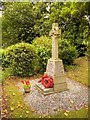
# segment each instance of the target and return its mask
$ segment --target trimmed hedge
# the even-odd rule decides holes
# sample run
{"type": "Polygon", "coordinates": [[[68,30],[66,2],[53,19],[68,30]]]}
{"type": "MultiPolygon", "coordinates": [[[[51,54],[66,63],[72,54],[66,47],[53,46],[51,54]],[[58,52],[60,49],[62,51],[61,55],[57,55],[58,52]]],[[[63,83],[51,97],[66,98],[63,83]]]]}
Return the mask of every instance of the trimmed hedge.
{"type": "Polygon", "coordinates": [[[31,44],[22,42],[23,43],[18,43],[14,45],[10,46],[4,50],[3,49],[2,58],[3,59],[2,66],[3,68],[10,67],[13,69],[13,75],[24,76],[30,76],[34,74],[38,71],[39,68],[38,65],[39,67],[38,62],[38,57],[35,50],[35,47],[32,45],[31,44]]]}

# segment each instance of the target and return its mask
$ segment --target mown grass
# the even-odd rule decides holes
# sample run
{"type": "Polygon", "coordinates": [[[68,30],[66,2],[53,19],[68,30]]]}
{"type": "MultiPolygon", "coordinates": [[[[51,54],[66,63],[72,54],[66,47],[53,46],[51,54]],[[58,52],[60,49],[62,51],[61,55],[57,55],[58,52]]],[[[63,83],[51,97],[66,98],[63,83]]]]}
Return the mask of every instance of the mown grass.
{"type": "MultiPolygon", "coordinates": [[[[87,108],[83,108],[79,110],[73,111],[71,111],[66,114],[68,114],[67,116],[63,113],[66,111],[59,111],[57,115],[51,116],[38,115],[34,113],[34,110],[32,110],[25,104],[23,100],[24,100],[23,97],[24,97],[19,91],[18,87],[16,86],[17,82],[20,82],[21,81],[21,77],[20,79],[16,79],[16,81],[13,79],[6,79],[4,82],[4,95],[5,93],[8,97],[7,100],[8,98],[9,114],[10,112],[9,117],[12,118],[26,118],[24,119],[29,118],[44,118],[42,117],[49,118],[88,118],[88,110],[87,108]]],[[[70,78],[74,79],[86,85],[88,85],[87,78],[87,58],[83,57],[84,58],[80,58],[75,61],[75,63],[78,65],[67,67],[67,71],[68,70],[67,74],[70,78]]]]}
{"type": "Polygon", "coordinates": [[[10,118],[27,118],[27,117],[31,118],[35,117],[33,118],[38,117],[37,115],[33,114],[33,113],[25,104],[23,100],[23,95],[19,92],[17,87],[16,87],[14,82],[9,80],[6,80],[4,83],[4,91],[7,96],[8,96],[8,100],[9,108],[10,118]]]}
{"type": "Polygon", "coordinates": [[[67,66],[66,70],[67,69],[66,75],[67,74],[68,77],[77,81],[85,85],[90,86],[89,82],[88,81],[88,63],[89,61],[90,62],[89,60],[88,62],[88,58],[86,57],[81,57],[77,59],[76,59],[74,63],[75,64],[71,66],[67,66]]]}
{"type": "Polygon", "coordinates": [[[82,108],[82,109],[74,111],[72,111],[68,112],[68,116],[65,116],[64,113],[59,112],[56,116],[52,116],[53,119],[53,117],[58,118],[88,118],[88,109],[86,108],[82,108]]]}

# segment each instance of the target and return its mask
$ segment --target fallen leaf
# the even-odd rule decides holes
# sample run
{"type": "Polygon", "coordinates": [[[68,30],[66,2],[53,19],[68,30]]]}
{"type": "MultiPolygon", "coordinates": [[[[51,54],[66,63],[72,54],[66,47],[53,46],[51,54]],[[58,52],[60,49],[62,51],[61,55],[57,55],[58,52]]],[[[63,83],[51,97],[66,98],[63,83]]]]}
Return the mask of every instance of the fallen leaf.
{"type": "Polygon", "coordinates": [[[42,118],[42,116],[39,116],[39,118],[42,118]]]}
{"type": "Polygon", "coordinates": [[[12,107],[9,109],[12,111],[15,109],[12,107]]]}
{"type": "Polygon", "coordinates": [[[15,93],[13,93],[13,96],[15,96],[15,93]]]}
{"type": "Polygon", "coordinates": [[[69,102],[73,104],[75,102],[73,100],[69,100],[71,101],[69,102]]]}
{"type": "Polygon", "coordinates": [[[89,106],[85,105],[83,105],[87,108],[89,106]]]}
{"type": "Polygon", "coordinates": [[[67,113],[70,111],[66,110],[67,113]]]}
{"type": "Polygon", "coordinates": [[[3,114],[3,118],[6,118],[8,116],[4,115],[3,114]]]}
{"type": "Polygon", "coordinates": [[[22,116],[23,115],[20,115],[20,119],[22,116]]]}
{"type": "Polygon", "coordinates": [[[51,118],[49,115],[48,118],[51,118]]]}
{"type": "Polygon", "coordinates": [[[69,115],[65,112],[64,115],[67,116],[69,115]]]}
{"type": "Polygon", "coordinates": [[[27,115],[29,112],[30,111],[26,111],[27,115]]]}
{"type": "Polygon", "coordinates": [[[22,104],[20,107],[23,108],[22,104]]]}
{"type": "Polygon", "coordinates": [[[32,109],[32,113],[33,112],[36,110],[32,109]]]}
{"type": "Polygon", "coordinates": [[[22,105],[18,104],[18,108],[19,107],[22,105]]]}
{"type": "Polygon", "coordinates": [[[8,113],[7,112],[6,108],[5,110],[3,110],[4,113],[8,113]]]}
{"type": "Polygon", "coordinates": [[[18,106],[15,107],[18,108],[18,106]]]}

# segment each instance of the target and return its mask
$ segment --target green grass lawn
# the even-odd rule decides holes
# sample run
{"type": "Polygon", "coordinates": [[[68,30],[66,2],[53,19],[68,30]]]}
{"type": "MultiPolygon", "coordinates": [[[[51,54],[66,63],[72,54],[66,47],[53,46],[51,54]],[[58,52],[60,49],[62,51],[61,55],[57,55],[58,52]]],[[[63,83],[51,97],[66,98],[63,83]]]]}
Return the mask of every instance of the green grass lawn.
{"type": "Polygon", "coordinates": [[[86,57],[81,57],[76,60],[75,61],[75,65],[71,66],[67,66],[67,68],[66,68],[68,72],[66,72],[66,73],[68,77],[77,81],[85,85],[90,86],[90,84],[88,82],[88,63],[89,61],[90,62],[89,60],[88,62],[88,58],[86,57]]]}
{"type": "MultiPolygon", "coordinates": [[[[6,79],[4,82],[4,93],[7,97],[8,101],[7,100],[9,108],[8,113],[9,111],[9,117],[12,118],[44,118],[42,117],[51,118],[87,118],[88,116],[88,108],[83,108],[79,110],[74,111],[66,112],[66,116],[65,113],[64,115],[65,111],[60,112],[59,111],[57,115],[52,116],[48,116],[38,115],[34,114],[34,109],[32,112],[31,109],[27,106],[26,106],[23,100],[23,95],[19,92],[18,91],[18,87],[14,85],[16,85],[20,80],[21,82],[21,78],[19,79],[20,78],[15,79],[15,80],[11,78],[12,79],[6,79]]],[[[83,57],[84,58],[79,58],[74,62],[78,65],[72,66],[67,67],[68,73],[67,71],[67,76],[80,82],[86,85],[88,85],[87,78],[88,77],[87,72],[87,58],[83,57]]]]}

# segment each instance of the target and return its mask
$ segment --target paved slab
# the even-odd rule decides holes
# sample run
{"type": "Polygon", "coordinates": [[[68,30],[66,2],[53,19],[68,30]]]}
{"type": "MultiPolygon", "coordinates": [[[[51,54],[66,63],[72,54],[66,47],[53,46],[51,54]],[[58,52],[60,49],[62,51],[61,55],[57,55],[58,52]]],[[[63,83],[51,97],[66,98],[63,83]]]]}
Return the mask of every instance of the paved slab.
{"type": "MultiPolygon", "coordinates": [[[[38,83],[38,79],[30,81],[32,86],[31,87],[31,93],[25,94],[24,96],[24,100],[27,105],[34,111],[38,114],[52,115],[57,113],[59,111],[66,110],[70,111],[74,110],[78,110],[85,106],[88,106],[88,87],[85,86],[80,83],[77,82],[73,80],[70,80],[68,77],[66,81],[67,82],[68,88],[69,90],[63,92],[52,94],[45,96],[38,91],[35,87],[36,86],[34,86],[37,81],[38,83]]],[[[19,82],[17,86],[19,86],[19,91],[23,93],[24,91],[22,86],[19,82]]]]}

